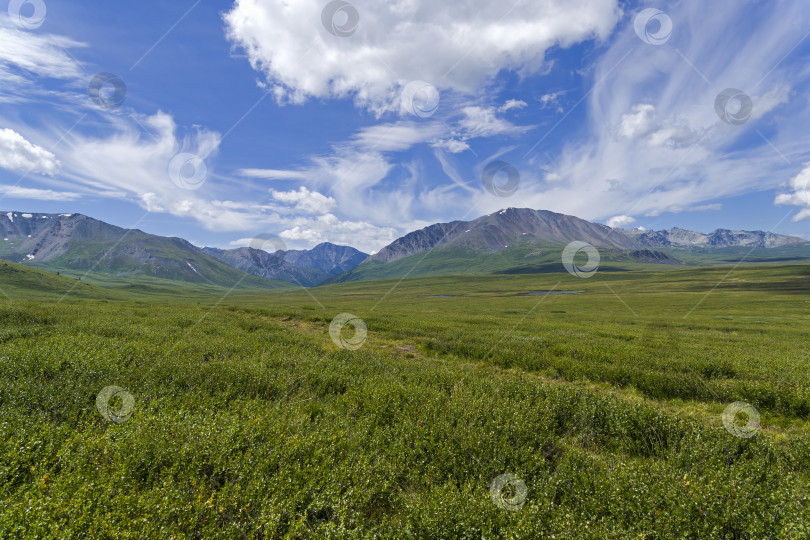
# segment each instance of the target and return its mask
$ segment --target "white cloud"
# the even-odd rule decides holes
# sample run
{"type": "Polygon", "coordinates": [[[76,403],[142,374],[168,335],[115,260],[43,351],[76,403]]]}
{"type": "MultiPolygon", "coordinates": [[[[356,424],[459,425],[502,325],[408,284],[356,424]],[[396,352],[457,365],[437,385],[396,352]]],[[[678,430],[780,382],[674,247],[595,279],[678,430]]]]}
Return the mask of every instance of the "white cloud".
{"type": "Polygon", "coordinates": [[[323,242],[330,242],[341,245],[349,245],[368,253],[379,249],[395,240],[399,235],[396,229],[389,227],[379,227],[364,221],[343,221],[332,214],[328,214],[315,218],[300,218],[293,220],[292,226],[280,233],[280,237],[292,243],[298,242],[303,243],[311,247],[323,242]]]}
{"type": "Polygon", "coordinates": [[[433,148],[443,149],[454,154],[461,153],[465,151],[470,149],[470,147],[465,141],[457,139],[449,138],[451,139],[444,139],[438,140],[430,144],[433,148]]]}
{"type": "Polygon", "coordinates": [[[620,136],[630,139],[635,139],[642,136],[648,135],[655,127],[655,106],[648,104],[641,104],[633,106],[633,112],[622,115],[618,132],[620,136]]]}
{"type": "Polygon", "coordinates": [[[235,172],[239,175],[250,178],[255,178],[273,180],[290,180],[294,179],[303,180],[308,177],[305,173],[287,170],[269,169],[240,169],[235,172]]]}
{"type": "Polygon", "coordinates": [[[305,186],[301,186],[298,191],[278,192],[280,191],[270,190],[271,196],[276,200],[281,202],[294,204],[295,210],[310,214],[326,214],[334,210],[337,205],[335,199],[325,196],[320,193],[308,190],[305,186]]]}
{"type": "Polygon", "coordinates": [[[76,81],[85,77],[81,67],[67,52],[68,48],[86,47],[86,44],[61,36],[39,32],[31,32],[18,29],[4,13],[0,18],[0,58],[0,101],[11,102],[29,101],[35,96],[48,93],[30,80],[31,75],[42,78],[76,81]]]}
{"type": "Polygon", "coordinates": [[[416,144],[428,142],[442,135],[446,131],[447,127],[437,122],[422,124],[411,122],[397,122],[370,126],[362,129],[353,137],[352,142],[362,150],[383,152],[404,151],[409,149],[416,144]]]}
{"type": "Polygon", "coordinates": [[[568,91],[559,91],[552,93],[544,94],[539,98],[542,108],[553,108],[560,113],[564,111],[560,103],[560,98],[564,96],[568,91]]]}
{"type": "Polygon", "coordinates": [[[447,156],[446,157],[438,147],[434,152],[436,158],[439,162],[444,173],[449,178],[458,186],[463,188],[468,191],[474,191],[474,188],[470,187],[469,182],[463,179],[456,166],[450,162],[447,156]]]}
{"type": "Polygon", "coordinates": [[[778,194],[775,199],[774,203],[778,205],[789,205],[803,207],[792,219],[793,222],[801,221],[810,217],[810,163],[806,163],[805,168],[790,180],[788,184],[792,191],[791,193],[778,194]]]}
{"type": "Polygon", "coordinates": [[[498,108],[499,112],[506,112],[513,109],[523,109],[529,105],[524,101],[515,99],[509,99],[505,104],[498,108]]]}
{"type": "Polygon", "coordinates": [[[298,0],[294,2],[267,2],[263,0],[239,0],[225,16],[228,38],[245,51],[254,69],[262,71],[279,101],[301,102],[309,98],[353,97],[358,104],[378,112],[397,109],[399,91],[411,80],[424,80],[442,89],[471,94],[504,69],[515,70],[524,76],[542,71],[547,50],[556,45],[565,47],[589,39],[606,39],[618,19],[619,11],[616,0],[537,0],[506,5],[483,0],[470,0],[462,7],[454,3],[413,0],[354,3],[361,20],[354,36],[342,38],[330,34],[321,24],[321,12],[325,3],[318,0],[298,0]]]}
{"type": "Polygon", "coordinates": [[[632,112],[621,116],[618,132],[619,136],[630,140],[645,139],[648,145],[654,147],[662,147],[685,148],[697,143],[702,138],[702,133],[689,125],[687,120],[674,118],[666,119],[659,119],[655,107],[650,104],[640,104],[633,107],[632,112]]]}
{"type": "MultiPolygon", "coordinates": [[[[17,119],[0,117],[0,121],[17,129],[0,129],[0,167],[22,172],[31,171],[47,175],[60,174],[49,183],[56,185],[70,185],[77,190],[39,189],[0,185],[0,197],[68,201],[90,196],[134,202],[146,210],[195,220],[209,231],[282,231],[290,241],[304,244],[326,240],[378,249],[399,235],[393,227],[381,227],[359,219],[344,220],[332,214],[338,202],[326,192],[302,186],[292,190],[265,190],[241,180],[236,191],[228,184],[236,181],[216,175],[215,161],[221,138],[218,133],[198,127],[187,132],[175,124],[173,116],[162,112],[146,117],[126,107],[111,115],[93,108],[104,119],[89,133],[80,121],[71,129],[54,124],[51,129],[41,129],[34,140],[45,141],[55,147],[59,158],[16,132],[31,133],[14,125],[17,119]],[[168,166],[179,153],[195,154],[207,165],[207,177],[198,190],[186,190],[172,182],[168,166]]],[[[5,24],[0,16],[0,102],[22,102],[41,96],[51,105],[75,112],[77,107],[88,105],[86,74],[66,49],[84,45],[63,37],[35,32],[22,32],[5,24]],[[58,92],[40,87],[45,79],[67,81],[58,92]]],[[[237,173],[247,179],[307,181],[333,189],[349,200],[386,176],[392,167],[382,153],[399,151],[421,143],[428,143],[442,136],[447,128],[440,123],[404,121],[365,128],[337,148],[333,156],[312,158],[309,170],[243,169],[237,173]]],[[[377,205],[376,220],[392,216],[393,202],[377,205]]],[[[350,213],[359,214],[368,197],[348,204],[350,213]]]]}
{"type": "Polygon", "coordinates": [[[103,138],[70,133],[60,145],[66,148],[60,155],[63,163],[62,175],[99,196],[131,200],[151,212],[162,212],[195,219],[209,230],[246,230],[265,222],[269,219],[263,215],[264,207],[256,203],[236,202],[215,198],[219,191],[224,191],[224,187],[213,181],[215,170],[211,161],[218,151],[220,137],[218,133],[200,129],[184,136],[178,135],[178,128],[170,115],[160,112],[152,116],[144,117],[136,124],[122,118],[111,119],[115,132],[103,138]],[[189,191],[175,184],[169,173],[169,164],[178,153],[193,153],[207,164],[207,178],[200,189],[189,191]],[[142,132],[140,125],[148,129],[148,134],[142,132]]]}
{"type": "Polygon", "coordinates": [[[508,121],[496,116],[496,110],[490,107],[470,106],[462,107],[463,118],[459,122],[460,127],[464,130],[466,137],[472,138],[481,137],[490,137],[500,135],[515,135],[523,133],[532,128],[525,126],[517,126],[508,121]]]}
{"type": "Polygon", "coordinates": [[[51,190],[21,187],[17,186],[4,185],[0,185],[0,192],[4,198],[31,199],[35,200],[58,201],[72,201],[81,198],[81,194],[69,192],[60,192],[51,190]]]}
{"type": "Polygon", "coordinates": [[[693,210],[713,200],[776,187],[783,178],[796,173],[790,164],[810,160],[810,150],[803,143],[810,118],[810,103],[799,97],[810,82],[810,70],[798,66],[797,45],[805,37],[798,21],[809,21],[802,2],[795,0],[782,1],[778,12],[760,9],[758,5],[721,0],[710,14],[699,4],[682,2],[668,11],[675,29],[669,43],[658,47],[645,44],[634,34],[631,17],[592,68],[593,89],[583,104],[586,123],[579,129],[584,135],[571,139],[558,156],[532,156],[521,170],[543,167],[561,181],[543,186],[543,191],[530,192],[521,184],[524,202],[590,219],[605,219],[617,215],[649,215],[660,212],[693,210]],[[741,126],[723,122],[715,110],[715,98],[728,87],[738,88],[749,95],[754,105],[752,117],[741,126]],[[784,24],[793,19],[797,24],[784,24]]]}
{"type": "MultiPolygon", "coordinates": [[[[365,221],[342,220],[331,213],[311,218],[303,216],[283,219],[275,223],[273,230],[285,243],[288,249],[308,249],[324,242],[329,242],[341,245],[350,245],[362,251],[369,253],[390,243],[401,235],[395,228],[376,226],[365,221]]],[[[255,242],[255,238],[242,238],[229,242],[229,247],[246,247],[255,242]]]]}
{"type": "Polygon", "coordinates": [[[0,129],[0,167],[19,173],[34,173],[52,176],[56,173],[60,165],[55,155],[47,150],[28,141],[22,135],[11,129],[0,129]]]}
{"type": "Polygon", "coordinates": [[[685,211],[694,212],[717,211],[722,209],[722,203],[715,203],[711,204],[701,205],[690,207],[685,211]]]}
{"type": "Polygon", "coordinates": [[[607,221],[607,225],[612,228],[624,227],[633,223],[636,221],[633,217],[625,215],[619,215],[611,218],[607,221]]]}

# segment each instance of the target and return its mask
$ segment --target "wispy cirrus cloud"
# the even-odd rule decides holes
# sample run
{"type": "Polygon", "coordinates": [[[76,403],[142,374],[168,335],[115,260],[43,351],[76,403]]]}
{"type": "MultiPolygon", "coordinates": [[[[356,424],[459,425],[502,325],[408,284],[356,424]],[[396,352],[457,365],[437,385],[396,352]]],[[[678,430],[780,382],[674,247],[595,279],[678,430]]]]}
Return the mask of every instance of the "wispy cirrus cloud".
{"type": "Polygon", "coordinates": [[[3,11],[0,15],[0,91],[0,103],[25,103],[37,100],[50,101],[55,97],[68,100],[78,89],[87,84],[82,67],[69,52],[70,49],[85,48],[87,44],[64,36],[39,32],[24,31],[13,24],[3,11]],[[45,81],[59,80],[68,86],[64,89],[59,91],[46,87],[45,81]]]}
{"type": "Polygon", "coordinates": [[[4,198],[15,199],[23,199],[45,201],[72,201],[80,199],[83,195],[78,193],[57,191],[46,189],[30,188],[11,185],[0,185],[0,193],[4,198]]]}
{"type": "Polygon", "coordinates": [[[782,0],[769,7],[723,0],[709,10],[699,3],[680,3],[669,11],[674,30],[670,41],[658,47],[641,42],[632,30],[632,13],[610,46],[595,63],[593,71],[594,88],[587,101],[587,130],[584,136],[571,140],[551,163],[529,156],[529,166],[545,167],[558,181],[525,198],[531,204],[542,204],[586,218],[602,219],[617,215],[655,215],[663,211],[686,211],[706,201],[776,187],[796,173],[797,164],[808,160],[810,150],[798,143],[810,116],[810,104],[800,95],[810,82],[808,70],[797,69],[789,55],[799,56],[807,26],[797,22],[810,21],[801,1],[782,0]],[[714,109],[717,97],[725,88],[737,88],[752,98],[753,112],[746,122],[736,126],[723,121],[714,109]],[[784,26],[785,19],[798,23],[784,26]]]}

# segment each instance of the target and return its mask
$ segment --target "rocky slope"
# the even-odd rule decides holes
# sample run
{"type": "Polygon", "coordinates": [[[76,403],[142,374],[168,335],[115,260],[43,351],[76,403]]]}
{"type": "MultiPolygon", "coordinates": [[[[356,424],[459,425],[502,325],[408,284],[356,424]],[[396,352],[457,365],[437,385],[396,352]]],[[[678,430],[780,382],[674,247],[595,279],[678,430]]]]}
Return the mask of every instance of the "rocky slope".
{"type": "Polygon", "coordinates": [[[330,274],[316,269],[301,267],[287,262],[279,252],[271,253],[248,247],[226,250],[206,247],[202,250],[207,254],[221,261],[230,266],[259,277],[287,281],[304,286],[314,286],[329,278],[330,274]]]}
{"type": "Polygon", "coordinates": [[[578,240],[587,242],[595,246],[631,250],[641,250],[648,247],[620,232],[604,225],[593,223],[576,217],[543,210],[509,208],[471,221],[458,221],[436,224],[408,234],[388,245],[369,259],[379,262],[392,262],[416,253],[441,246],[466,248],[478,252],[496,252],[505,249],[518,240],[533,239],[545,242],[565,244],[578,240]]]}
{"type": "Polygon", "coordinates": [[[323,243],[310,250],[281,250],[271,253],[249,247],[226,250],[214,248],[203,248],[204,252],[231,266],[257,276],[287,281],[306,286],[316,286],[331,277],[353,269],[369,256],[350,246],[340,246],[329,243],[323,243]]]}
{"type": "Polygon", "coordinates": [[[369,255],[349,246],[342,246],[327,242],[320,244],[309,250],[290,250],[279,253],[286,261],[297,266],[319,270],[329,275],[336,275],[352,269],[364,261],[369,255]]]}

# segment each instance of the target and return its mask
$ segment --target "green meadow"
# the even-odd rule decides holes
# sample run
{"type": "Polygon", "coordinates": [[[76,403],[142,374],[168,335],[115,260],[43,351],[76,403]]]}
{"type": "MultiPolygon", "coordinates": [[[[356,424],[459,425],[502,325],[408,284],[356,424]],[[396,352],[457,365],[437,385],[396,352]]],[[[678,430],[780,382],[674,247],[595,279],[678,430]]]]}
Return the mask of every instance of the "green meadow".
{"type": "Polygon", "coordinates": [[[810,270],[802,264],[599,272],[588,280],[561,273],[424,277],[277,290],[174,288],[159,284],[87,283],[8,263],[0,271],[0,538],[315,538],[800,539],[810,537],[810,270]],[[365,322],[367,338],[360,344],[349,325],[333,341],[329,323],[345,312],[365,322]],[[98,395],[110,385],[124,389],[102,404],[98,395]],[[749,404],[737,415],[723,415],[734,402],[749,404]]]}

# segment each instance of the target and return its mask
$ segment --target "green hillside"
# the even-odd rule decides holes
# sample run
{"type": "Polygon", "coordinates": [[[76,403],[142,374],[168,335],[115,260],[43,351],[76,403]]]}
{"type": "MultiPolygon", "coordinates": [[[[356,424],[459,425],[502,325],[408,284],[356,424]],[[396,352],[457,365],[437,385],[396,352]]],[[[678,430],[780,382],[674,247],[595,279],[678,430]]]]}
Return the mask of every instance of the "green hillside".
{"type": "MultiPolygon", "coordinates": [[[[369,258],[351,271],[341,274],[326,282],[327,284],[353,281],[458,274],[528,274],[558,272],[564,271],[561,256],[565,245],[529,240],[523,240],[510,247],[493,253],[478,252],[460,247],[439,247],[384,264],[369,258]]],[[[600,248],[600,271],[624,271],[651,267],[650,263],[643,262],[630,256],[633,252],[626,250],[600,248]]],[[[583,265],[587,263],[587,254],[581,253],[574,261],[583,265]]],[[[652,268],[665,269],[674,265],[654,264],[652,268]]]]}
{"type": "Polygon", "coordinates": [[[101,299],[121,299],[121,295],[73,278],[5,261],[0,261],[0,298],[10,299],[30,299],[43,298],[52,299],[61,297],[69,293],[70,298],[101,299]]]}
{"type": "Polygon", "coordinates": [[[177,301],[183,302],[198,301],[210,302],[220,298],[224,298],[236,291],[242,291],[295,290],[301,287],[286,282],[274,281],[249,276],[235,288],[209,284],[197,284],[145,276],[118,276],[83,272],[72,270],[64,270],[58,273],[0,260],[0,298],[15,300],[39,299],[54,301],[90,299],[128,301],[133,300],[177,301]]]}
{"type": "Polygon", "coordinates": [[[133,229],[125,229],[79,214],[62,215],[52,214],[29,214],[30,218],[4,219],[0,224],[5,240],[0,245],[0,258],[78,277],[85,274],[100,283],[116,283],[116,278],[121,278],[120,283],[155,283],[155,279],[189,283],[197,287],[281,288],[288,285],[247,274],[212,257],[183,239],[158,236],[133,229]]]}
{"type": "Polygon", "coordinates": [[[139,285],[171,288],[175,294],[181,294],[185,290],[193,290],[217,292],[233,288],[237,290],[280,290],[295,289],[300,286],[288,282],[257,277],[229,267],[211,280],[191,281],[164,278],[140,273],[108,273],[64,268],[54,265],[39,263],[30,266],[51,272],[58,272],[62,275],[78,278],[85,282],[107,288],[119,288],[129,286],[139,285]]]}

